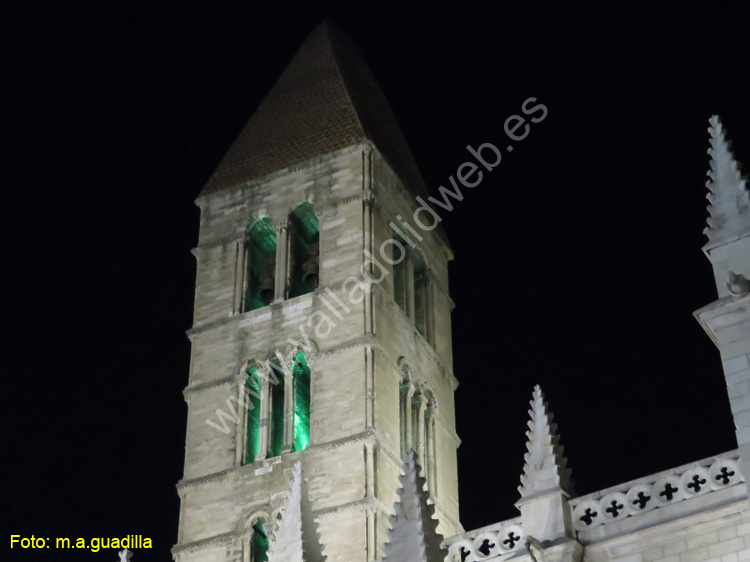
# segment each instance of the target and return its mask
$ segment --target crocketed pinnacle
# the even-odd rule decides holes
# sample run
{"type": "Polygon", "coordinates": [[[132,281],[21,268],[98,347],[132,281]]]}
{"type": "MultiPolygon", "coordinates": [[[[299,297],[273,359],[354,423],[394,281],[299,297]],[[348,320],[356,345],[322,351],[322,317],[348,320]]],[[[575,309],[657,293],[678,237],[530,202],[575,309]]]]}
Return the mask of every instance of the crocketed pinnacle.
{"type": "Polygon", "coordinates": [[[425,479],[420,474],[421,468],[417,463],[417,457],[413,450],[410,450],[402,467],[403,474],[399,477],[402,486],[398,491],[399,500],[394,504],[395,514],[390,519],[390,528],[387,533],[389,542],[384,545],[384,562],[443,562],[446,553],[441,549],[442,536],[436,532],[438,521],[433,518],[435,506],[427,503],[430,494],[425,490],[425,479]]]}
{"type": "Polygon", "coordinates": [[[715,247],[740,237],[750,231],[750,200],[745,180],[741,177],[740,168],[730,149],[731,142],[727,141],[724,129],[718,116],[714,115],[709,120],[710,145],[708,152],[710,159],[710,168],[707,174],[709,178],[706,184],[709,190],[707,197],[710,203],[708,209],[710,216],[707,220],[709,226],[703,231],[709,239],[707,247],[715,247]]]}
{"type": "Polygon", "coordinates": [[[524,457],[525,461],[521,482],[519,489],[522,499],[555,490],[569,491],[570,483],[570,474],[557,431],[556,425],[552,422],[553,416],[548,410],[548,406],[544,399],[541,388],[538,384],[534,389],[529,411],[530,419],[527,433],[527,452],[524,457]]]}
{"type": "Polygon", "coordinates": [[[301,463],[297,462],[294,467],[291,485],[284,504],[280,512],[281,519],[271,537],[268,552],[268,562],[324,562],[326,558],[320,544],[317,526],[314,520],[305,481],[302,476],[301,463]]]}

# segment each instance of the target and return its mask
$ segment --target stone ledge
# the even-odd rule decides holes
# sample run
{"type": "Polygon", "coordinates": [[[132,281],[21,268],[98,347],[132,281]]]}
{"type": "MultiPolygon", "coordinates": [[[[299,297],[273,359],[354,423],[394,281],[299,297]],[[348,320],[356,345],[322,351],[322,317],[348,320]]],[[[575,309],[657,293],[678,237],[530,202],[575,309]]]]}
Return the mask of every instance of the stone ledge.
{"type": "Polygon", "coordinates": [[[202,209],[209,200],[213,200],[220,199],[222,195],[225,199],[237,196],[242,189],[251,188],[258,186],[283,176],[305,170],[313,169],[320,166],[328,165],[330,161],[342,156],[359,151],[372,150],[373,146],[371,142],[361,142],[342,149],[319,156],[289,167],[278,170],[257,178],[237,183],[231,186],[225,187],[218,191],[197,197],[195,201],[196,205],[202,209]]]}

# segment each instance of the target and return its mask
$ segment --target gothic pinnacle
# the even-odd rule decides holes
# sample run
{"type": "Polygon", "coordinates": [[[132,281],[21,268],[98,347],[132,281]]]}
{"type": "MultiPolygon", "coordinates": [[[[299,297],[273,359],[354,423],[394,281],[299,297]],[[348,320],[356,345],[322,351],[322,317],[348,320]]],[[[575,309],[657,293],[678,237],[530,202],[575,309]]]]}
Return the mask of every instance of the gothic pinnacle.
{"type": "Polygon", "coordinates": [[[713,246],[732,240],[750,228],[750,213],[748,209],[750,202],[745,180],[741,177],[740,168],[730,149],[731,144],[726,138],[725,132],[719,117],[715,115],[709,119],[710,146],[708,152],[710,159],[710,168],[707,174],[710,179],[705,183],[709,190],[707,197],[709,201],[708,209],[710,216],[707,220],[708,226],[704,231],[709,239],[709,244],[713,246]]]}
{"type": "Polygon", "coordinates": [[[302,476],[301,463],[297,462],[293,469],[293,475],[290,488],[281,511],[281,519],[271,538],[268,553],[268,562],[324,562],[326,557],[323,555],[317,530],[317,525],[314,520],[305,481],[302,476]]]}
{"type": "Polygon", "coordinates": [[[390,528],[388,532],[389,542],[385,544],[383,560],[389,562],[442,562],[445,554],[440,545],[444,537],[436,532],[438,521],[433,518],[435,506],[427,503],[430,494],[425,490],[425,478],[420,475],[421,468],[417,462],[417,457],[413,450],[410,450],[402,467],[402,473],[399,477],[402,486],[398,491],[399,500],[394,504],[395,513],[390,519],[390,528]]]}
{"type": "Polygon", "coordinates": [[[536,385],[534,389],[529,411],[530,419],[527,433],[527,452],[524,457],[525,462],[519,491],[523,499],[535,495],[554,490],[561,490],[567,492],[570,485],[570,470],[566,467],[567,461],[563,454],[563,448],[560,444],[560,439],[556,432],[556,425],[552,423],[553,415],[548,410],[548,406],[544,399],[540,386],[536,385]]]}

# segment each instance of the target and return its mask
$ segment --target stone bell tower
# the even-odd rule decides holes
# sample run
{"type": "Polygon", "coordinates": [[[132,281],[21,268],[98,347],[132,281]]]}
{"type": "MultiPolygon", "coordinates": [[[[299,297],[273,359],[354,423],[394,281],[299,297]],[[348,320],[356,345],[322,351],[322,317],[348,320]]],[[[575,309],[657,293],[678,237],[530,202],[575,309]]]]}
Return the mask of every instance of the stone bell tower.
{"type": "Polygon", "coordinates": [[[201,212],[193,327],[188,332],[192,345],[189,385],[183,390],[188,407],[184,476],[178,486],[181,505],[178,541],[172,552],[176,561],[266,562],[269,531],[276,519],[295,464],[300,460],[308,484],[310,500],[328,561],[365,562],[381,556],[402,463],[411,447],[419,454],[443,536],[459,534],[454,399],[457,382],[453,375],[447,265],[453,254],[441,229],[419,230],[412,220],[418,195],[427,196],[425,186],[386,99],[352,45],[332,24],[324,23],[313,30],[229,150],[197,199],[201,212]]]}
{"type": "Polygon", "coordinates": [[[750,280],[750,198],[745,179],[741,176],[739,166],[731,152],[723,127],[716,115],[709,120],[710,147],[708,151],[710,158],[708,207],[710,215],[705,232],[709,240],[703,248],[713,267],[718,296],[718,300],[693,313],[720,350],[732,413],[734,418],[742,471],[746,475],[750,474],[750,280]]]}

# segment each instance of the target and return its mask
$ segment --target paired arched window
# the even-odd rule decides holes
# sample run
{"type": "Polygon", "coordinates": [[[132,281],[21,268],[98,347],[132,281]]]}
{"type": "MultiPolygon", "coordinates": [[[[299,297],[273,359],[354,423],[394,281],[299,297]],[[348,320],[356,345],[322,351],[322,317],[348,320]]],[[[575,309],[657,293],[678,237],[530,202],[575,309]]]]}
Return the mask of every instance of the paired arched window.
{"type": "Polygon", "coordinates": [[[246,258],[246,275],[245,292],[243,302],[243,311],[253,310],[268,305],[274,300],[275,292],[275,277],[277,246],[277,238],[273,224],[269,217],[261,217],[251,224],[247,231],[245,240],[246,258]]]}
{"type": "Polygon", "coordinates": [[[420,463],[427,481],[428,488],[433,495],[437,495],[436,460],[437,452],[436,429],[436,403],[432,392],[424,385],[413,381],[407,368],[400,383],[399,390],[400,446],[402,458],[406,457],[407,452],[413,448],[418,455],[420,463]]]}
{"type": "MultiPolygon", "coordinates": [[[[277,300],[294,297],[312,292],[318,287],[319,277],[319,222],[312,204],[306,202],[297,206],[285,221],[275,226],[270,217],[260,217],[248,227],[244,242],[244,290],[240,309],[245,312],[266,306],[277,300]]],[[[237,281],[242,286],[242,278],[237,281]]]]}
{"type": "Polygon", "coordinates": [[[393,296],[396,303],[412,322],[419,332],[430,344],[434,345],[432,282],[428,265],[423,251],[418,248],[411,248],[397,232],[393,238],[392,249],[391,261],[393,265],[393,296]]]}
{"type": "Polygon", "coordinates": [[[256,362],[251,363],[246,369],[243,389],[246,401],[244,430],[244,438],[237,442],[244,442],[241,459],[245,465],[266,458],[278,456],[284,452],[304,450],[310,443],[311,373],[307,354],[300,349],[284,364],[278,359],[266,361],[263,365],[256,362]]]}

